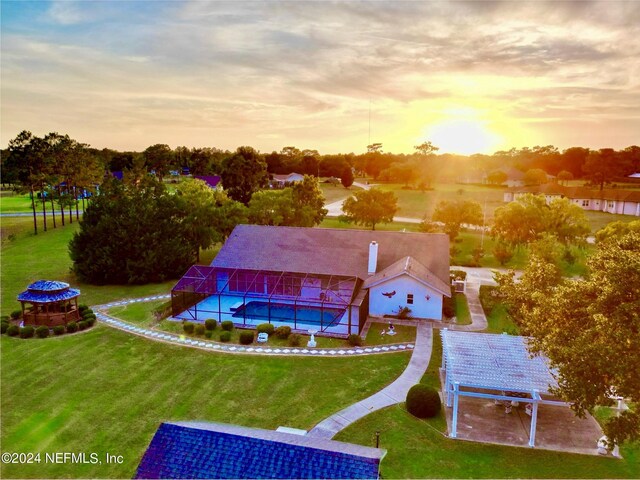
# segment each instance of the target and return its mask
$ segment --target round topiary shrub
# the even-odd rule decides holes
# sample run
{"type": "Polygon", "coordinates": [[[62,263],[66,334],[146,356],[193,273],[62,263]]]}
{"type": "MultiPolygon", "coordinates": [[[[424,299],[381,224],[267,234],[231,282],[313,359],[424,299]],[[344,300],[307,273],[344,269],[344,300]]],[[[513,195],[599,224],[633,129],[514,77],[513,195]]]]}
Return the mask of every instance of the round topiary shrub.
{"type": "Polygon", "coordinates": [[[206,319],[205,322],[205,326],[206,330],[215,330],[215,329],[217,325],[217,321],[214,319],[206,319]]]}
{"type": "Polygon", "coordinates": [[[291,327],[287,326],[280,326],[275,329],[274,334],[277,338],[282,339],[287,339],[291,333],[291,327]]]}
{"type": "Polygon", "coordinates": [[[253,343],[254,339],[254,335],[253,331],[243,331],[240,333],[239,340],[240,344],[247,345],[253,343]]]}
{"type": "Polygon", "coordinates": [[[294,333],[288,337],[288,345],[292,347],[297,347],[301,345],[302,339],[301,335],[294,333]]]}
{"type": "Polygon", "coordinates": [[[205,326],[203,324],[199,324],[195,326],[195,334],[198,335],[204,335],[205,330],[205,326]]]}
{"type": "Polygon", "coordinates": [[[20,337],[23,338],[30,338],[34,336],[35,331],[34,327],[30,326],[25,326],[21,328],[20,329],[20,337]]]}
{"type": "Polygon", "coordinates": [[[65,327],[62,325],[58,325],[53,328],[53,332],[56,336],[63,335],[65,332],[65,327]]]}
{"type": "Polygon", "coordinates": [[[84,320],[87,323],[88,327],[92,327],[95,323],[97,319],[96,319],[94,315],[94,317],[90,317],[84,320]]]}
{"type": "Polygon", "coordinates": [[[21,317],[22,313],[22,311],[20,310],[16,310],[12,312],[11,313],[10,315],[11,319],[15,320],[21,317]]]}
{"type": "Polygon", "coordinates": [[[224,331],[222,331],[220,335],[220,341],[223,342],[229,342],[231,338],[231,332],[226,330],[224,331]]]}
{"type": "Polygon", "coordinates": [[[7,335],[11,336],[15,336],[19,335],[20,331],[20,327],[19,327],[16,325],[10,325],[7,330],[7,335]]]}
{"type": "Polygon", "coordinates": [[[89,309],[89,307],[85,304],[80,304],[79,306],[78,304],[78,309],[80,313],[81,313],[89,309]]]}
{"type": "Polygon", "coordinates": [[[262,323],[257,326],[256,329],[258,333],[266,333],[270,336],[274,333],[275,329],[274,325],[269,323],[262,323]]]}
{"type": "Polygon", "coordinates": [[[359,335],[355,334],[350,334],[347,339],[347,343],[351,346],[361,346],[363,342],[361,337],[359,335]]]}
{"type": "Polygon", "coordinates": [[[5,334],[7,331],[9,327],[9,323],[7,322],[1,322],[0,326],[0,330],[1,334],[5,334]]]}
{"type": "Polygon", "coordinates": [[[40,326],[36,329],[36,333],[37,337],[41,338],[45,338],[49,336],[50,332],[49,333],[49,328],[45,326],[40,326]]]}
{"type": "Polygon", "coordinates": [[[85,320],[92,318],[95,319],[96,317],[96,315],[92,312],[87,311],[83,314],[82,315],[82,319],[85,320]]]}
{"type": "Polygon", "coordinates": [[[439,412],[441,408],[441,401],[438,392],[432,387],[422,384],[415,384],[409,391],[406,398],[406,407],[409,413],[419,418],[428,418],[436,416],[439,412]]]}
{"type": "Polygon", "coordinates": [[[211,339],[213,335],[213,331],[211,330],[205,330],[205,336],[207,339],[211,339]]]}
{"type": "Polygon", "coordinates": [[[224,320],[226,321],[221,322],[221,328],[226,331],[231,331],[234,329],[234,325],[232,321],[228,320],[224,320]]]}
{"type": "Polygon", "coordinates": [[[82,331],[88,328],[88,325],[86,321],[83,320],[78,322],[78,329],[82,331]]]}
{"type": "Polygon", "coordinates": [[[183,327],[184,332],[188,334],[193,334],[195,327],[194,323],[190,322],[184,322],[183,327]]]}
{"type": "Polygon", "coordinates": [[[77,330],[78,332],[78,324],[75,322],[71,322],[66,325],[66,331],[69,333],[75,333],[77,330]]]}

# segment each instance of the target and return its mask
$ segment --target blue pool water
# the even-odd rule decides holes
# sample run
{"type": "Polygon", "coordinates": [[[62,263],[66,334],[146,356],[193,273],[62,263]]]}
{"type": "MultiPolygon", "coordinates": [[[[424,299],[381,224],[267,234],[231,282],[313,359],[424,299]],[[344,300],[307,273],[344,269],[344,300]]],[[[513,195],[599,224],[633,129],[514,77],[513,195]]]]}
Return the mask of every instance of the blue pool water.
{"type": "Polygon", "coordinates": [[[296,309],[295,305],[279,303],[271,303],[259,301],[251,301],[236,310],[232,317],[240,318],[244,317],[268,321],[269,319],[273,322],[294,323],[294,321],[307,325],[315,325],[324,328],[338,324],[340,318],[346,309],[325,307],[324,308],[298,305],[296,309]]]}

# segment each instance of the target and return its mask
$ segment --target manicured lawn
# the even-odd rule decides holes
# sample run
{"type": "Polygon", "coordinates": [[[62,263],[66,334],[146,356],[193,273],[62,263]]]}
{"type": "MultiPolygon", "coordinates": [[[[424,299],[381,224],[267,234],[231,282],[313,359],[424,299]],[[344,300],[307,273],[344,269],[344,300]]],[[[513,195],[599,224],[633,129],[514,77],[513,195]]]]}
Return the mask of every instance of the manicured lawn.
{"type": "MultiPolygon", "coordinates": [[[[32,207],[30,197],[29,195],[14,194],[12,195],[4,195],[0,196],[0,213],[32,212],[32,207]]],[[[36,209],[41,208],[41,203],[36,205],[36,209]]],[[[47,210],[49,210],[51,204],[47,204],[47,210]]]]}
{"type": "Polygon", "coordinates": [[[482,285],[480,288],[479,297],[488,322],[487,333],[501,333],[505,332],[514,335],[518,335],[518,328],[508,313],[505,306],[497,299],[492,296],[491,292],[495,291],[497,287],[492,286],[482,285]]]}
{"type": "Polygon", "coordinates": [[[612,222],[620,221],[627,223],[638,219],[638,217],[631,215],[620,215],[603,212],[591,211],[584,211],[590,223],[592,232],[593,234],[608,224],[612,222]]]}
{"type": "Polygon", "coordinates": [[[351,195],[356,191],[360,191],[360,187],[352,186],[348,189],[344,188],[341,183],[335,186],[331,184],[327,183],[320,183],[321,189],[325,198],[325,204],[332,203],[342,199],[345,199],[351,195]]]}
{"type": "Polygon", "coordinates": [[[385,345],[399,343],[407,343],[415,341],[416,333],[416,328],[412,326],[400,325],[394,323],[394,328],[397,334],[390,336],[385,334],[383,337],[381,334],[382,330],[388,330],[388,323],[372,322],[366,337],[365,342],[368,345],[385,345]]]}
{"type": "Polygon", "coordinates": [[[81,465],[73,464],[2,465],[1,478],[131,478],[140,459],[158,425],[164,420],[205,420],[274,429],[281,425],[307,429],[331,414],[377,391],[395,379],[408,363],[409,353],[347,358],[298,358],[222,355],[150,341],[101,325],[81,334],[58,338],[23,340],[2,336],[1,406],[3,451],[28,452],[98,452],[102,458],[106,452],[124,457],[124,464],[81,465]]]}
{"type": "MultiPolygon", "coordinates": [[[[378,231],[398,231],[419,232],[419,224],[398,222],[392,222],[394,223],[379,224],[374,228],[378,231]]],[[[353,223],[342,222],[335,218],[325,218],[319,226],[319,227],[324,228],[353,229],[367,230],[368,228],[360,225],[356,225],[353,223]]]]}
{"type": "Polygon", "coordinates": [[[456,315],[456,323],[459,325],[466,325],[471,324],[471,317],[466,297],[463,293],[456,293],[454,296],[454,303],[456,315]]]}

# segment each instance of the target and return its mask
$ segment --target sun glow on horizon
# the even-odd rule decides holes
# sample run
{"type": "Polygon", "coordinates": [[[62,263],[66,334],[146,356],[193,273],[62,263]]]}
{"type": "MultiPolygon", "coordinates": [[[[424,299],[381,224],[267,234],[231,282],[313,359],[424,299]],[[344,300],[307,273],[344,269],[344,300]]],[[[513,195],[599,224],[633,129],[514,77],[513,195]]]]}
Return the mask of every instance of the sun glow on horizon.
{"type": "Polygon", "coordinates": [[[478,153],[486,154],[494,152],[503,141],[502,137],[494,132],[487,126],[488,122],[480,117],[480,112],[472,108],[455,108],[444,111],[448,118],[424,128],[423,138],[427,139],[440,149],[438,153],[449,153],[467,155],[478,153]]]}

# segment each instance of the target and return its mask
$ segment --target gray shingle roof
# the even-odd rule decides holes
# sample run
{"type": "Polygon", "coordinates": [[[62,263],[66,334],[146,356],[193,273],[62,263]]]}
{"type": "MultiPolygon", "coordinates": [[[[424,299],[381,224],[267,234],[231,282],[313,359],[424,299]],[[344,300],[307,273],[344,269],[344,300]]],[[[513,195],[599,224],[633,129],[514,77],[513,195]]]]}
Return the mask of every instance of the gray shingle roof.
{"type": "Polygon", "coordinates": [[[449,284],[449,240],[446,234],[436,234],[359,230],[238,225],[234,230],[211,265],[217,267],[281,271],[335,275],[356,276],[364,280],[368,277],[367,270],[370,241],[375,241],[379,244],[377,268],[378,273],[406,256],[411,256],[425,267],[445,284],[449,284]]]}
{"type": "Polygon", "coordinates": [[[401,259],[385,269],[366,279],[362,288],[368,288],[403,274],[406,274],[423,283],[425,283],[434,288],[447,297],[451,296],[449,285],[437,277],[423,265],[410,256],[401,259]]]}

